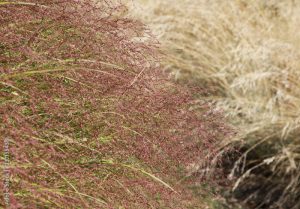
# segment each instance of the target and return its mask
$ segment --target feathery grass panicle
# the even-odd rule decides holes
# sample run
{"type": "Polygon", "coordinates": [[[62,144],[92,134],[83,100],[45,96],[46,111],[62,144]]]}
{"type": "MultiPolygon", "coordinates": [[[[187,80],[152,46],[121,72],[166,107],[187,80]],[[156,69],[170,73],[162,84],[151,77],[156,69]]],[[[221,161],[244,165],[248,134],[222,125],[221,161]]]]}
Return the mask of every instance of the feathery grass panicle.
{"type": "MultiPolygon", "coordinates": [[[[0,1],[0,130],[1,162],[4,153],[2,149],[9,140],[9,167],[1,163],[9,172],[9,191],[1,191],[0,208],[10,204],[10,208],[184,208],[202,205],[198,197],[194,197],[183,185],[175,184],[185,173],[185,168],[207,152],[213,151],[213,144],[220,139],[219,133],[227,133],[217,114],[207,117],[190,109],[193,100],[190,91],[171,82],[161,70],[159,63],[160,55],[157,42],[142,23],[128,17],[124,5],[105,0],[24,0],[22,1],[0,1]],[[219,131],[211,131],[211,127],[219,131]],[[2,201],[3,196],[9,197],[2,201]]],[[[202,106],[204,112],[210,111],[210,107],[202,106]]],[[[4,181],[0,180],[0,188],[4,187],[4,181]]]]}

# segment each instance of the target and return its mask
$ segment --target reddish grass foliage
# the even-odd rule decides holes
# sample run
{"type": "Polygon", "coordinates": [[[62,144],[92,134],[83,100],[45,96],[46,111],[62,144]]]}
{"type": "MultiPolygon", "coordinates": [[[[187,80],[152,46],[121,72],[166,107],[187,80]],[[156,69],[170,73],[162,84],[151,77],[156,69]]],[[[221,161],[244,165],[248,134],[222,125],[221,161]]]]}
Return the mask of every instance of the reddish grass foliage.
{"type": "MultiPolygon", "coordinates": [[[[190,92],[184,88],[172,83],[161,70],[158,63],[159,57],[155,40],[140,22],[121,16],[126,8],[120,4],[114,4],[108,1],[74,0],[25,0],[21,2],[10,1],[6,2],[0,1],[0,79],[1,149],[9,139],[10,204],[12,208],[155,208],[163,207],[172,208],[186,208],[193,196],[180,185],[174,186],[175,192],[159,179],[167,180],[172,186],[184,173],[185,167],[214,151],[214,144],[228,133],[218,114],[211,113],[210,106],[201,105],[197,111],[190,108],[194,105],[190,92]]],[[[0,206],[5,204],[2,200],[0,206]]]]}

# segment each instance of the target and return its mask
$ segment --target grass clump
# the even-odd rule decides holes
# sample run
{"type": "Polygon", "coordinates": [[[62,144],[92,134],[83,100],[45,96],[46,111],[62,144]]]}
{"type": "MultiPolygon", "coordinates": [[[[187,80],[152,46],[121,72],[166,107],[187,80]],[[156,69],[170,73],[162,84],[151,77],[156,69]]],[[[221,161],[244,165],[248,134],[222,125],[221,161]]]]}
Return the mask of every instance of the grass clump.
{"type": "MultiPolygon", "coordinates": [[[[1,121],[0,128],[2,149],[8,144],[9,164],[4,155],[8,150],[1,149],[2,168],[9,173],[9,189],[1,194],[5,200],[0,203],[1,207],[8,205],[12,208],[185,208],[202,205],[199,199],[194,197],[182,184],[177,183],[184,173],[187,166],[213,150],[213,146],[220,137],[220,133],[226,135],[227,131],[218,114],[204,114],[210,111],[210,107],[202,105],[203,114],[196,113],[191,107],[194,105],[191,93],[186,89],[171,82],[161,70],[158,62],[159,58],[157,42],[143,24],[126,16],[126,8],[122,4],[105,1],[50,0],[32,1],[0,1],[0,73],[0,107],[1,121]],[[181,173],[176,173],[179,167],[183,168],[181,173]]],[[[4,181],[0,182],[2,188],[4,181]]]]}
{"type": "Polygon", "coordinates": [[[232,187],[234,196],[252,208],[299,208],[300,202],[299,192],[300,188],[299,183],[299,109],[299,55],[299,19],[300,3],[291,0],[279,1],[238,0],[228,1],[185,0],[175,4],[169,0],[158,0],[156,1],[141,1],[143,6],[137,6],[139,15],[149,24],[161,42],[167,58],[164,63],[166,70],[170,71],[182,82],[192,82],[204,88],[211,88],[213,93],[205,98],[214,103],[225,112],[228,118],[237,128],[239,134],[229,140],[223,140],[220,156],[226,150],[238,149],[239,153],[229,155],[226,166],[232,169],[228,176],[236,181],[232,187]]]}

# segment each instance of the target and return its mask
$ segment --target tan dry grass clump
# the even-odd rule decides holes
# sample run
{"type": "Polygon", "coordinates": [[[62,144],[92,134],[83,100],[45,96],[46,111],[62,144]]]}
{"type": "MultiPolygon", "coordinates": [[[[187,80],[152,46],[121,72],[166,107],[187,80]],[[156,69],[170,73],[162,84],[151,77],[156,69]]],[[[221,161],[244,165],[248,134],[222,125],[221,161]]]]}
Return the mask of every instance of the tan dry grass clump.
{"type": "Polygon", "coordinates": [[[206,0],[184,0],[180,1],[166,0],[157,0],[145,1],[141,0],[142,4],[132,4],[134,9],[151,27],[163,45],[162,49],[166,53],[165,66],[166,70],[171,71],[181,81],[191,81],[203,87],[213,87],[215,91],[207,99],[216,103],[219,108],[224,110],[227,116],[238,129],[239,133],[237,137],[223,143],[230,146],[242,145],[244,151],[240,159],[236,160],[232,174],[239,177],[234,188],[238,197],[258,208],[269,207],[300,208],[299,194],[300,188],[299,184],[300,143],[299,139],[300,129],[300,64],[299,60],[300,34],[299,24],[300,20],[300,2],[289,0],[282,1],[238,0],[227,1],[219,0],[210,1],[206,0]]]}

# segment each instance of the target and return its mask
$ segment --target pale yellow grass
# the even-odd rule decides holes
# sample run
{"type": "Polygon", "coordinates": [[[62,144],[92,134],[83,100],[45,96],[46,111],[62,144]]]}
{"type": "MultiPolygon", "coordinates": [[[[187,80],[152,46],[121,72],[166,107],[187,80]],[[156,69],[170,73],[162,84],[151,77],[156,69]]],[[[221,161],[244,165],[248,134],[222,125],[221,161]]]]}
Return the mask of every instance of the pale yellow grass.
{"type": "MultiPolygon", "coordinates": [[[[218,108],[223,110],[230,121],[236,126],[239,133],[236,137],[221,143],[229,145],[241,143],[249,149],[236,163],[235,168],[245,168],[241,164],[248,164],[254,162],[247,162],[247,154],[261,147],[256,153],[255,169],[268,166],[272,174],[269,180],[283,184],[282,198],[277,201],[284,204],[290,194],[296,194],[299,189],[300,171],[299,167],[300,159],[300,1],[286,0],[182,0],[178,1],[170,0],[140,0],[128,2],[134,14],[148,24],[161,43],[166,56],[163,61],[164,68],[173,73],[176,79],[183,81],[189,80],[205,88],[211,87],[215,88],[215,93],[205,99],[214,102],[218,108]]],[[[254,169],[244,170],[234,188],[238,188],[254,169]]],[[[299,208],[300,201],[296,199],[294,205],[299,208]]]]}

